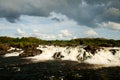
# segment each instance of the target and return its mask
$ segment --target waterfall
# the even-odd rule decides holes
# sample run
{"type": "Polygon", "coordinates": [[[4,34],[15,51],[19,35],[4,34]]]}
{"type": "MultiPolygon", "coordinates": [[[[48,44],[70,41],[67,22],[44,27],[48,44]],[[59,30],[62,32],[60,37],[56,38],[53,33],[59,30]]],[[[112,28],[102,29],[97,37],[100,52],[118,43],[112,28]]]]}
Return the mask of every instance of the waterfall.
{"type": "MultiPolygon", "coordinates": [[[[38,55],[31,57],[26,57],[26,59],[30,59],[34,62],[44,61],[53,60],[65,60],[76,61],[80,63],[98,64],[105,65],[116,66],[120,66],[120,47],[101,47],[101,48],[96,50],[95,53],[91,53],[91,52],[86,50],[85,47],[86,46],[64,46],[60,47],[62,46],[46,45],[40,45],[37,47],[35,48],[38,49],[42,51],[42,53],[38,55]]],[[[20,52],[13,52],[5,54],[4,57],[19,56],[19,54],[22,54],[20,53],[25,52],[21,49],[16,49],[12,47],[10,47],[12,48],[7,51],[17,50],[20,52]]]]}
{"type": "Polygon", "coordinates": [[[101,64],[120,66],[120,47],[101,47],[100,50],[96,50],[96,52],[94,54],[90,52],[85,50],[84,47],[85,46],[64,46],[66,47],[55,46],[51,45],[53,46],[43,45],[38,45],[40,46],[36,48],[39,49],[43,51],[42,54],[32,57],[28,57],[34,60],[35,61],[39,61],[54,60],[66,60],[77,61],[81,63],[97,64],[101,64]]]}

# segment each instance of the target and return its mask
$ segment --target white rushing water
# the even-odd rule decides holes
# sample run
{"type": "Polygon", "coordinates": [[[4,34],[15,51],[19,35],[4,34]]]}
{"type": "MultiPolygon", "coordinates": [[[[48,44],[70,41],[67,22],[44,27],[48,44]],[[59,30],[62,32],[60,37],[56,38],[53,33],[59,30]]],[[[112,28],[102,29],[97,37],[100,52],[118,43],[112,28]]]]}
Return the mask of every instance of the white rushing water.
{"type": "Polygon", "coordinates": [[[5,54],[4,57],[12,57],[19,56],[19,54],[20,54],[24,51],[19,51],[21,52],[14,52],[5,54]]]}
{"type": "MultiPolygon", "coordinates": [[[[84,47],[86,46],[68,46],[64,47],[56,46],[50,45],[52,46],[44,45],[40,45],[36,48],[42,50],[42,53],[39,55],[37,55],[33,57],[27,57],[27,59],[32,59],[33,62],[45,61],[50,60],[67,60],[76,61],[80,63],[98,64],[99,65],[114,66],[120,66],[120,47],[102,47],[101,49],[97,50],[95,54],[92,54],[92,53],[85,50],[84,47]]],[[[19,56],[19,53],[20,55],[23,51],[21,49],[17,49],[16,50],[20,50],[20,52],[14,52],[5,54],[4,57],[19,56]]],[[[11,51],[16,49],[14,48],[10,47],[12,48],[7,51],[11,51]]]]}
{"type": "Polygon", "coordinates": [[[23,52],[22,49],[12,47],[8,50],[6,51],[10,52],[10,53],[5,54],[4,57],[10,57],[19,56],[19,54],[21,54],[23,52]],[[9,51],[14,51],[12,52],[9,51]]]}
{"type": "Polygon", "coordinates": [[[40,61],[53,60],[58,59],[62,60],[66,60],[77,61],[81,63],[81,62],[84,63],[95,64],[99,64],[109,66],[120,66],[120,47],[103,47],[99,50],[97,50],[95,54],[90,53],[92,52],[87,52],[84,48],[83,46],[78,46],[74,47],[70,46],[72,47],[67,46],[67,47],[54,46],[42,45],[38,45],[40,46],[36,48],[42,50],[42,54],[32,57],[28,57],[34,61],[40,61]]]}

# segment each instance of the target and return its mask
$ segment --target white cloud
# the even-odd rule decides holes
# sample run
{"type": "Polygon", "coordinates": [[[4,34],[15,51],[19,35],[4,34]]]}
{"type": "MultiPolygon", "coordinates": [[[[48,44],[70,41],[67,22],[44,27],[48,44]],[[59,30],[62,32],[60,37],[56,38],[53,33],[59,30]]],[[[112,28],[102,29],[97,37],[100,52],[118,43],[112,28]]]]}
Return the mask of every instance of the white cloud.
{"type": "Polygon", "coordinates": [[[69,31],[65,29],[66,30],[61,30],[60,33],[61,34],[65,37],[68,37],[72,35],[69,31]]]}
{"type": "Polygon", "coordinates": [[[2,29],[4,28],[0,27],[0,31],[4,30],[2,29]]]}
{"type": "Polygon", "coordinates": [[[16,30],[18,32],[16,34],[21,37],[25,37],[26,35],[26,33],[22,30],[19,28],[16,30]]]}
{"type": "Polygon", "coordinates": [[[52,19],[56,18],[60,20],[60,21],[64,21],[68,20],[67,16],[64,15],[60,13],[51,12],[49,18],[52,19]]]}
{"type": "MultiPolygon", "coordinates": [[[[60,34],[60,29],[61,30],[65,30],[63,29],[67,28],[69,30],[77,26],[78,26],[77,22],[71,19],[70,19],[66,16],[60,13],[58,13],[52,12],[48,17],[44,17],[32,16],[24,15],[20,16],[20,19],[15,21],[17,22],[15,23],[11,23],[6,20],[7,19],[2,18],[2,20],[0,17],[0,29],[2,29],[2,31],[0,33],[2,35],[10,36],[19,37],[31,36],[36,37],[36,36],[42,39],[58,39],[58,34],[60,34]],[[55,17],[59,19],[61,20],[59,21],[55,21],[50,18],[54,17],[53,18],[55,17]]],[[[66,33],[63,31],[62,33],[61,31],[62,36],[67,39],[67,38],[63,36],[66,36],[70,35],[70,34],[66,32],[66,33]]]]}
{"type": "Polygon", "coordinates": [[[76,39],[79,38],[75,36],[71,39],[76,39]]]}
{"type": "Polygon", "coordinates": [[[62,39],[63,37],[64,39],[63,35],[64,34],[58,34],[58,38],[62,39]]]}
{"type": "MultiPolygon", "coordinates": [[[[96,38],[97,33],[98,33],[100,37],[100,34],[102,35],[109,33],[107,32],[106,32],[107,30],[105,32],[104,34],[101,34],[103,32],[101,31],[96,29],[100,29],[101,28],[94,29],[95,31],[90,30],[92,28],[86,27],[88,26],[78,25],[77,22],[60,13],[54,13],[56,12],[52,13],[53,14],[47,17],[43,17],[33,16],[22,15],[19,20],[18,19],[16,23],[11,23],[7,21],[4,19],[0,20],[0,27],[2,30],[0,33],[0,35],[10,36],[19,37],[27,36],[27,37],[31,36],[36,37],[43,39],[70,39],[78,37],[78,38],[81,37],[95,36],[96,38]],[[55,21],[50,19],[50,16],[55,17],[59,19],[61,20],[59,21],[55,21]],[[95,30],[96,31],[98,32],[96,33],[95,30]],[[75,36],[77,37],[74,37],[75,36]]],[[[106,23],[98,24],[105,27],[106,26],[107,28],[106,29],[110,28],[114,29],[113,28],[118,30],[119,29],[120,31],[119,23],[111,22],[106,23]],[[112,27],[109,26],[112,25],[112,27]]],[[[114,33],[117,35],[119,35],[120,33],[118,34],[114,33]]],[[[114,34],[113,36],[115,36],[114,34]]],[[[105,36],[106,38],[106,35],[105,36]]]]}
{"type": "Polygon", "coordinates": [[[90,29],[84,32],[87,36],[92,37],[99,35],[92,29],[90,29]]]}
{"type": "Polygon", "coordinates": [[[48,40],[55,39],[68,39],[69,37],[69,40],[72,36],[72,34],[67,30],[60,30],[58,34],[54,35],[56,34],[49,34],[41,32],[39,31],[41,30],[35,29],[34,29],[32,33],[32,37],[33,36],[43,39],[50,39],[48,40]]]}
{"type": "Polygon", "coordinates": [[[86,2],[83,0],[81,1],[83,2],[79,4],[79,7],[87,7],[88,6],[87,2],[86,2]]]}
{"type": "Polygon", "coordinates": [[[58,22],[55,22],[51,25],[56,27],[67,26],[71,26],[69,27],[73,26],[72,27],[78,26],[77,22],[75,20],[71,19],[69,19],[66,15],[60,14],[62,13],[51,12],[49,18],[50,20],[51,18],[51,20],[55,18],[59,20],[58,22]]]}
{"type": "Polygon", "coordinates": [[[46,39],[51,39],[51,40],[56,38],[57,37],[52,34],[45,34],[45,39],[48,38],[46,39]]]}
{"type": "Polygon", "coordinates": [[[120,10],[116,8],[112,7],[112,8],[107,9],[105,13],[107,15],[116,16],[116,17],[120,16],[120,10]]]}
{"type": "Polygon", "coordinates": [[[52,34],[49,34],[43,33],[36,29],[34,29],[33,32],[32,36],[33,36],[43,39],[50,39],[51,40],[56,38],[56,36],[52,34]]]}
{"type": "Polygon", "coordinates": [[[57,33],[59,34],[54,35],[56,34],[49,34],[43,33],[38,30],[33,30],[33,34],[32,35],[39,38],[52,40],[52,39],[56,40],[54,39],[71,39],[72,37],[72,35],[68,30],[64,29],[65,30],[61,30],[57,33]]]}
{"type": "Polygon", "coordinates": [[[66,29],[62,30],[60,30],[58,35],[57,36],[58,39],[71,39],[72,37],[72,36],[71,32],[66,29]]]}
{"type": "Polygon", "coordinates": [[[113,29],[118,30],[120,30],[120,23],[112,22],[110,21],[106,23],[105,22],[101,24],[97,24],[101,27],[104,27],[113,29]]]}

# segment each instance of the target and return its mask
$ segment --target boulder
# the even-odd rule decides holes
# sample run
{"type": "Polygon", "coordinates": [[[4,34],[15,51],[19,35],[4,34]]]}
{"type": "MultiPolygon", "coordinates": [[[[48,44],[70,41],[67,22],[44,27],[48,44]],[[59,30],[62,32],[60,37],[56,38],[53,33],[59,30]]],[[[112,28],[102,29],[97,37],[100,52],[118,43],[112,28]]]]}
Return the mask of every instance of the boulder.
{"type": "Polygon", "coordinates": [[[116,52],[120,50],[117,49],[111,49],[109,50],[114,56],[116,52]]]}
{"type": "Polygon", "coordinates": [[[22,53],[18,56],[25,57],[30,57],[38,55],[42,53],[42,50],[34,48],[26,48],[23,53],[22,53]]]}
{"type": "Polygon", "coordinates": [[[55,52],[53,56],[54,59],[60,59],[64,57],[61,53],[62,52],[55,52]]]}
{"type": "Polygon", "coordinates": [[[7,53],[8,51],[6,50],[10,49],[10,46],[6,44],[0,44],[0,55],[3,55],[7,53]]]}
{"type": "Polygon", "coordinates": [[[92,52],[90,53],[95,54],[96,50],[99,50],[100,48],[101,47],[97,46],[88,45],[88,46],[84,48],[87,52],[92,52]]]}

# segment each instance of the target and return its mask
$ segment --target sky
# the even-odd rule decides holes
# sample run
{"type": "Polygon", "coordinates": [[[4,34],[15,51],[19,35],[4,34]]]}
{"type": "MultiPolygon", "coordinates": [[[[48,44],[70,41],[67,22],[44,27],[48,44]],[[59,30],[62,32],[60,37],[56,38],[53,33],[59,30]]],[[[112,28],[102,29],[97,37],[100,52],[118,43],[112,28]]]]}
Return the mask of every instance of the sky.
{"type": "Polygon", "coordinates": [[[0,0],[0,36],[19,37],[36,37],[41,39],[50,40],[57,40],[55,39],[62,40],[66,40],[78,38],[100,38],[115,39],[120,40],[120,0],[0,0]]]}

